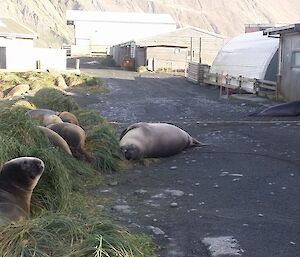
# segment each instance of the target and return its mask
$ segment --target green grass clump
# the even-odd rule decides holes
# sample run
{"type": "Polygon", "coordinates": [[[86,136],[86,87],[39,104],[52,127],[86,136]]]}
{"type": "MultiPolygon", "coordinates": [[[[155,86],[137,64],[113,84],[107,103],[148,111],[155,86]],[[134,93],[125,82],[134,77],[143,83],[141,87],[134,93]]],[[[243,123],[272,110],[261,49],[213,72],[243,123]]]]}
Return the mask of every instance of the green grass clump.
{"type": "Polygon", "coordinates": [[[63,92],[59,90],[52,88],[46,88],[39,90],[32,99],[33,104],[37,106],[39,108],[43,108],[50,109],[61,112],[64,111],[68,111],[77,110],[79,107],[70,96],[67,95],[63,92]]]}
{"type": "Polygon", "coordinates": [[[119,141],[117,140],[117,136],[114,130],[107,124],[103,123],[102,125],[93,127],[89,130],[87,134],[86,145],[90,152],[92,152],[93,161],[92,164],[93,168],[106,172],[108,171],[117,170],[121,167],[121,154],[119,146],[119,141]]]}
{"type": "Polygon", "coordinates": [[[88,221],[80,218],[72,217],[57,213],[46,213],[42,216],[29,220],[24,220],[12,225],[1,226],[0,243],[0,252],[1,256],[28,257],[93,257],[101,256],[118,257],[122,256],[127,257],[152,257],[155,255],[150,251],[145,254],[142,249],[149,243],[149,238],[143,236],[139,237],[128,233],[125,228],[114,225],[108,222],[99,222],[92,220],[88,221]]]}
{"type": "Polygon", "coordinates": [[[77,110],[75,110],[73,111],[74,115],[78,118],[80,125],[88,129],[88,127],[93,126],[101,125],[105,120],[97,111],[91,109],[81,108],[77,110]]]}

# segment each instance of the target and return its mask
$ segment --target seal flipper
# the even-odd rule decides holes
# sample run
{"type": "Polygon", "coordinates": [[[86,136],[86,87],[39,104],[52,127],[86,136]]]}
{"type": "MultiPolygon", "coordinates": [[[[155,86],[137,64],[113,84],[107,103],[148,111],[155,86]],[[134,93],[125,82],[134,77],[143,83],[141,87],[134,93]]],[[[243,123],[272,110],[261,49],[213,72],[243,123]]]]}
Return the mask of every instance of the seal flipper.
{"type": "Polygon", "coordinates": [[[191,142],[190,147],[197,147],[206,146],[209,144],[202,143],[196,139],[192,137],[191,138],[191,142]]]}

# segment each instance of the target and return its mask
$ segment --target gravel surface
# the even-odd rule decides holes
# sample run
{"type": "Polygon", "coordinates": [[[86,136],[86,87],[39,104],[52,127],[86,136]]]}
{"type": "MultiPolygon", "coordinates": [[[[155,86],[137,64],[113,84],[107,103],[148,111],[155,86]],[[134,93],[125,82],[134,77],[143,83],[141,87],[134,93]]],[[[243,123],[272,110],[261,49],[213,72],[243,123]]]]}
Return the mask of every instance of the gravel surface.
{"type": "Polygon", "coordinates": [[[145,166],[135,165],[128,172],[106,175],[116,184],[95,188],[99,193],[113,199],[106,207],[113,217],[135,231],[142,231],[153,235],[160,248],[158,255],[165,257],[243,256],[248,257],[299,257],[300,249],[299,233],[300,229],[299,215],[300,211],[299,191],[300,141],[300,118],[266,118],[248,117],[247,115],[272,103],[268,101],[264,102],[220,98],[218,88],[190,84],[183,77],[157,74],[142,74],[118,70],[84,70],[104,79],[109,90],[106,94],[83,96],[75,93],[75,97],[80,105],[98,110],[106,117],[119,132],[132,123],[141,121],[152,122],[170,122],[180,127],[202,142],[208,143],[207,147],[189,149],[175,156],[154,161],[145,166]]]}

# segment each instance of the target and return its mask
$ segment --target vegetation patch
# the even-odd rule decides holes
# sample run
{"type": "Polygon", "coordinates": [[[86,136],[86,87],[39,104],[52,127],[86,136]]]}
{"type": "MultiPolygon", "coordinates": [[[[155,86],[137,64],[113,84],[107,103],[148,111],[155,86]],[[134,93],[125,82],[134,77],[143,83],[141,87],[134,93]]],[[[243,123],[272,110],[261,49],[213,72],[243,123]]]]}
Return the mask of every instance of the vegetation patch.
{"type": "Polygon", "coordinates": [[[13,158],[24,156],[34,156],[43,160],[45,164],[45,170],[42,176],[33,192],[31,203],[31,218],[12,224],[0,226],[0,256],[47,257],[73,256],[78,257],[90,256],[121,257],[151,257],[155,256],[151,238],[144,235],[134,235],[128,232],[126,228],[113,224],[105,216],[105,212],[97,210],[97,202],[101,201],[105,202],[105,199],[96,199],[90,190],[103,182],[102,172],[109,172],[120,169],[122,163],[117,136],[113,129],[98,112],[81,108],[64,91],[52,88],[42,88],[32,97],[26,97],[27,100],[14,101],[1,100],[0,105],[0,165],[13,158]],[[37,127],[38,121],[32,120],[26,115],[26,111],[33,108],[44,108],[59,111],[69,111],[75,114],[78,118],[87,135],[86,145],[93,158],[92,164],[79,161],[65,153],[61,150],[53,147],[37,127]]]}

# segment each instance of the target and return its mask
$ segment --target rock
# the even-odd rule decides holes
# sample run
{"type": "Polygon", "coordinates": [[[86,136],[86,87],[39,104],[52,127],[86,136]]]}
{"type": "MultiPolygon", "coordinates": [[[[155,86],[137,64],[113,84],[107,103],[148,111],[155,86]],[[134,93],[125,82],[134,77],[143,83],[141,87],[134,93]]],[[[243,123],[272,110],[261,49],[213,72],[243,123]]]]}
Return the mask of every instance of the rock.
{"type": "Polygon", "coordinates": [[[179,207],[177,206],[179,205],[175,202],[172,202],[170,205],[170,207],[175,208],[179,207]]]}
{"type": "Polygon", "coordinates": [[[160,229],[160,228],[152,226],[147,226],[147,229],[151,230],[152,233],[156,235],[163,235],[166,233],[160,229]]]}
{"type": "Polygon", "coordinates": [[[184,195],[185,193],[183,191],[179,190],[170,190],[168,189],[164,191],[166,193],[172,195],[170,196],[180,197],[184,195]]]}
{"type": "Polygon", "coordinates": [[[114,210],[119,212],[128,213],[126,214],[131,213],[130,206],[128,205],[115,205],[115,206],[111,208],[114,210]]]}
{"type": "Polygon", "coordinates": [[[171,166],[170,169],[173,170],[177,169],[177,166],[171,166]]]}
{"type": "Polygon", "coordinates": [[[139,195],[143,195],[147,193],[147,190],[146,190],[141,189],[137,190],[133,193],[139,195]]]}
{"type": "Polygon", "coordinates": [[[108,185],[113,186],[117,186],[118,185],[118,181],[112,181],[108,183],[108,185]]]}

